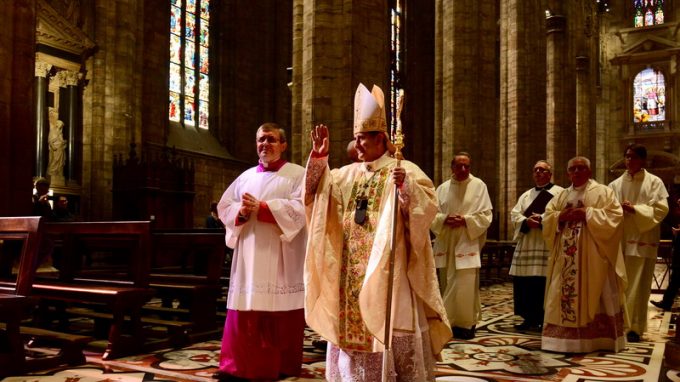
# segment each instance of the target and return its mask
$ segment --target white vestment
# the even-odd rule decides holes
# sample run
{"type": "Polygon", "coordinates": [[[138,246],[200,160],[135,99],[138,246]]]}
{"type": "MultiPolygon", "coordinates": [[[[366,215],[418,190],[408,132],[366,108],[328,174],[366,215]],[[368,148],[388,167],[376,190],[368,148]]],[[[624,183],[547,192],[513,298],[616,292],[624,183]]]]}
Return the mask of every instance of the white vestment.
{"type": "Polygon", "coordinates": [[[632,176],[627,171],[620,177],[609,184],[620,203],[630,201],[635,209],[635,213],[624,212],[622,246],[629,284],[626,290],[626,305],[628,316],[630,320],[630,330],[640,335],[647,329],[647,308],[649,304],[650,293],[660,236],[660,224],[670,210],[667,201],[668,193],[661,179],[643,169],[632,176]]]}
{"type": "MultiPolygon", "coordinates": [[[[307,167],[305,197],[310,238],[308,242],[305,266],[305,314],[308,325],[329,342],[326,370],[328,380],[371,380],[380,378],[380,360],[384,346],[389,257],[395,196],[395,187],[390,175],[397,161],[386,154],[370,163],[355,163],[330,171],[326,158],[310,157],[307,167]],[[364,220],[356,209],[363,197],[366,202],[364,220]]],[[[451,335],[438,289],[428,231],[436,210],[434,188],[430,179],[413,163],[402,160],[401,165],[406,171],[406,178],[400,189],[395,241],[395,259],[393,280],[391,326],[393,336],[394,368],[397,380],[431,380],[433,369],[428,360],[439,353],[451,335]]]]}
{"type": "Polygon", "coordinates": [[[624,213],[622,247],[625,256],[635,256],[656,259],[660,236],[660,224],[667,214],[669,210],[667,199],[669,195],[662,180],[656,176],[643,169],[632,176],[627,172],[609,184],[621,204],[628,199],[634,206],[635,214],[624,213]]]}
{"type": "Polygon", "coordinates": [[[457,181],[453,178],[445,182],[437,188],[437,195],[439,203],[439,210],[431,226],[431,230],[436,236],[434,246],[435,262],[438,267],[447,267],[446,287],[443,294],[444,302],[451,325],[467,329],[471,329],[478,321],[481,314],[478,286],[479,280],[478,273],[481,266],[481,251],[486,240],[486,232],[492,221],[492,206],[485,183],[471,174],[467,179],[461,182],[457,181]],[[447,217],[454,215],[463,215],[465,220],[466,226],[453,228],[444,224],[447,217]],[[463,276],[467,282],[457,282],[463,276]]]}
{"type": "Polygon", "coordinates": [[[542,349],[551,351],[584,353],[600,349],[619,351],[625,346],[624,328],[623,293],[625,286],[625,268],[620,248],[621,226],[623,211],[611,189],[592,180],[579,187],[569,187],[551,199],[546,208],[542,221],[544,238],[551,251],[548,267],[545,302],[545,315],[542,337],[542,349]],[[585,207],[585,221],[559,221],[560,213],[570,207],[585,207]]]}
{"type": "MultiPolygon", "coordinates": [[[[527,209],[541,192],[532,187],[520,196],[517,203],[511,212],[511,220],[514,231],[514,235],[513,239],[517,242],[509,274],[515,276],[546,276],[546,269],[549,250],[546,248],[541,229],[531,229],[525,233],[520,231],[523,224],[528,218],[524,214],[527,209]]],[[[553,185],[550,189],[544,190],[554,196],[564,189],[557,185],[553,185]]]]}
{"type": "Polygon", "coordinates": [[[304,168],[296,164],[286,163],[277,171],[257,172],[257,166],[245,171],[230,185],[223,195],[218,205],[219,218],[225,223],[227,246],[234,248],[227,304],[227,309],[247,311],[287,311],[303,308],[304,300],[303,269],[306,242],[305,213],[302,197],[304,168]],[[237,225],[236,221],[241,205],[241,198],[244,193],[249,193],[259,200],[266,202],[268,207],[276,221],[276,224],[258,221],[256,216],[251,216],[245,224],[237,225]]]}
{"type": "Polygon", "coordinates": [[[457,269],[481,268],[480,252],[486,240],[486,232],[492,221],[492,206],[486,186],[480,179],[470,174],[467,179],[461,182],[457,181],[453,178],[446,181],[437,188],[437,195],[439,203],[439,210],[431,226],[432,232],[437,236],[434,244],[435,260],[438,267],[442,267],[454,261],[457,269]],[[464,215],[466,226],[454,228],[447,227],[444,223],[447,217],[455,214],[464,215]]]}

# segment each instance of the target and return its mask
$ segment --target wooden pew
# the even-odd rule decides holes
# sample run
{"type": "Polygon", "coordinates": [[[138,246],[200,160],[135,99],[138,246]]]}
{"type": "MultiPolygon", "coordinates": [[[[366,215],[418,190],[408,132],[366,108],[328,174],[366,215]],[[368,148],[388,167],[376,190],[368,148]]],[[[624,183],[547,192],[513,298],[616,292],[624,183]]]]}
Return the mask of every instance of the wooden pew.
{"type": "Polygon", "coordinates": [[[222,292],[221,278],[226,250],[223,230],[203,229],[194,229],[190,230],[165,230],[151,231],[153,255],[150,285],[156,292],[156,296],[163,300],[163,307],[148,310],[162,316],[178,316],[187,315],[192,325],[192,339],[197,340],[203,339],[200,334],[214,334],[220,327],[217,323],[217,302],[222,292]],[[179,307],[175,308],[172,303],[175,299],[179,301],[179,307]]]}
{"type": "Polygon", "coordinates": [[[2,276],[12,278],[12,268],[15,254],[13,250],[20,246],[16,279],[7,282],[0,291],[0,325],[7,343],[6,352],[0,353],[0,377],[40,369],[52,368],[63,364],[76,365],[84,363],[83,347],[93,339],[87,336],[75,335],[21,326],[21,320],[27,316],[34,303],[34,299],[29,297],[34,279],[39,255],[39,248],[43,238],[43,224],[40,217],[0,217],[0,259],[2,276]],[[48,341],[62,349],[56,356],[26,360],[22,336],[30,337],[29,346],[39,341],[48,341]]]}
{"type": "Polygon", "coordinates": [[[659,242],[656,264],[663,266],[663,271],[661,275],[657,275],[655,271],[653,275],[652,293],[663,293],[665,290],[665,284],[670,281],[670,274],[672,262],[672,240],[664,239],[659,242]]]}
{"type": "MultiPolygon", "coordinates": [[[[19,240],[22,244],[19,269],[14,287],[4,291],[0,298],[0,320],[5,327],[4,334],[4,339],[7,345],[0,354],[0,375],[8,375],[25,371],[25,357],[24,346],[20,333],[20,323],[25,314],[30,302],[27,296],[30,291],[34,274],[32,271],[37,261],[39,245],[42,233],[41,229],[41,221],[39,217],[21,218],[4,218],[0,219],[0,238],[3,242],[5,249],[9,245],[8,241],[19,240]]],[[[13,261],[9,254],[4,253],[3,260],[5,271],[9,265],[10,275],[13,261]]]]}
{"type": "Polygon", "coordinates": [[[505,282],[511,279],[509,272],[516,243],[513,241],[507,241],[487,240],[481,252],[480,284],[486,286],[505,282]]]}
{"type": "Polygon", "coordinates": [[[152,294],[148,284],[150,265],[150,221],[127,222],[117,221],[115,222],[80,222],[48,223],[44,224],[46,234],[60,255],[58,279],[38,277],[33,286],[33,295],[48,301],[60,301],[72,304],[82,303],[95,304],[100,307],[107,309],[111,316],[107,346],[102,358],[106,360],[138,352],[143,344],[145,336],[142,329],[141,308],[152,294]],[[105,256],[112,251],[114,256],[109,255],[109,260],[117,261],[119,267],[113,269],[98,263],[98,256],[105,256]],[[130,330],[124,332],[125,322],[129,324],[130,330]],[[117,254],[128,258],[118,259],[117,254]]]}

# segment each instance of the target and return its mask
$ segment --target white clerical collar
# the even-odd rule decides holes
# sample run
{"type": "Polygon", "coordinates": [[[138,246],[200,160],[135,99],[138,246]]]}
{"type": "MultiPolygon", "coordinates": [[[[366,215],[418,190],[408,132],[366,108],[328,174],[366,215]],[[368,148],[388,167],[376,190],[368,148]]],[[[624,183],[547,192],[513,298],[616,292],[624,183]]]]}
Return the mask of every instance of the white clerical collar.
{"type": "Polygon", "coordinates": [[[451,178],[451,182],[453,183],[460,184],[464,184],[470,182],[473,177],[472,173],[471,175],[470,173],[467,178],[465,180],[459,181],[455,178],[455,175],[452,175],[451,178]]]}
{"type": "Polygon", "coordinates": [[[576,191],[581,191],[585,190],[588,185],[590,184],[591,180],[592,179],[589,179],[583,184],[577,187],[572,184],[572,188],[576,191]]]}
{"type": "Polygon", "coordinates": [[[365,171],[369,172],[373,172],[378,170],[384,167],[390,163],[393,158],[390,157],[387,150],[383,155],[377,159],[371,162],[363,162],[360,167],[365,171]]]}
{"type": "Polygon", "coordinates": [[[627,171],[625,171],[626,179],[630,181],[642,181],[644,178],[645,168],[641,169],[633,175],[632,175],[627,171]]]}

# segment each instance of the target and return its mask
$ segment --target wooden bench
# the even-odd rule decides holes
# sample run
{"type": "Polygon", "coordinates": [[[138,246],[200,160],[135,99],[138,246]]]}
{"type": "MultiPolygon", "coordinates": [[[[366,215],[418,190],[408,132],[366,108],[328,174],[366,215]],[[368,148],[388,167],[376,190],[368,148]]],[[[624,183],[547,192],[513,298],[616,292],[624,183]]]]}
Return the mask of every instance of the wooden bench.
{"type": "Polygon", "coordinates": [[[0,262],[3,266],[2,273],[5,277],[12,277],[12,267],[15,259],[14,255],[18,255],[17,277],[8,282],[0,292],[0,328],[3,332],[7,344],[0,355],[0,377],[34,370],[52,368],[63,364],[77,365],[85,362],[83,347],[93,339],[87,336],[75,335],[22,326],[21,321],[28,313],[35,303],[30,296],[37,265],[40,245],[43,239],[43,224],[40,217],[0,217],[0,262]],[[29,337],[28,347],[40,342],[58,346],[61,350],[55,356],[42,358],[26,359],[22,337],[29,337]]]}
{"type": "Polygon", "coordinates": [[[510,280],[509,270],[512,260],[516,243],[513,241],[505,241],[487,240],[481,252],[480,284],[486,286],[505,282],[510,280]]]}
{"type": "Polygon", "coordinates": [[[188,315],[188,320],[193,323],[192,334],[195,338],[198,333],[213,333],[221,326],[217,325],[217,302],[222,293],[221,277],[225,258],[226,246],[224,240],[224,231],[208,229],[193,229],[191,230],[173,230],[153,231],[151,235],[153,252],[152,267],[150,278],[150,285],[163,302],[161,307],[145,307],[150,311],[165,317],[182,317],[188,315]],[[178,301],[180,306],[174,307],[173,301],[178,301]]]}
{"type": "Polygon", "coordinates": [[[663,272],[659,276],[655,271],[653,274],[653,280],[652,293],[663,293],[666,288],[666,284],[670,279],[670,274],[672,259],[672,240],[664,239],[659,242],[656,264],[663,266],[663,272]]]}
{"type": "Polygon", "coordinates": [[[33,295],[47,301],[60,301],[72,304],[83,303],[92,304],[106,310],[111,316],[107,347],[102,358],[106,360],[139,352],[144,340],[141,319],[141,307],[153,296],[148,284],[151,257],[150,252],[150,221],[129,222],[117,221],[115,222],[70,222],[45,224],[45,233],[54,245],[55,253],[60,255],[58,278],[38,277],[33,286],[33,295]],[[113,261],[118,267],[110,267],[107,260],[113,261]],[[124,331],[126,322],[131,330],[124,331]]]}
{"type": "MultiPolygon", "coordinates": [[[[190,331],[193,325],[191,322],[174,320],[164,320],[151,317],[141,316],[141,322],[144,326],[157,327],[163,327],[166,331],[164,338],[159,340],[147,342],[144,343],[144,351],[155,350],[159,348],[172,347],[177,348],[185,346],[190,343],[190,331]]],[[[91,309],[79,307],[73,307],[66,310],[69,313],[77,316],[91,318],[95,320],[95,326],[101,326],[105,324],[110,324],[112,317],[110,314],[104,313],[91,309]]],[[[124,318],[129,319],[129,317],[124,318]]]]}

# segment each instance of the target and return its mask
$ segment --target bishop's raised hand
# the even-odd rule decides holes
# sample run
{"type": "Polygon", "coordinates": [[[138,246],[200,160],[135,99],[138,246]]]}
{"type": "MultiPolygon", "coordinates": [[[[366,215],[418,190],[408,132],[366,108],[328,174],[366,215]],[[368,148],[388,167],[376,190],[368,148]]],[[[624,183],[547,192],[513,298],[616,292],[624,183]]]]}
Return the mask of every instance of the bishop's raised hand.
{"type": "Polygon", "coordinates": [[[312,151],[314,155],[320,157],[328,155],[329,149],[328,126],[321,124],[316,126],[311,130],[310,134],[312,142],[312,151]]]}

